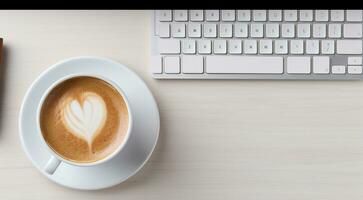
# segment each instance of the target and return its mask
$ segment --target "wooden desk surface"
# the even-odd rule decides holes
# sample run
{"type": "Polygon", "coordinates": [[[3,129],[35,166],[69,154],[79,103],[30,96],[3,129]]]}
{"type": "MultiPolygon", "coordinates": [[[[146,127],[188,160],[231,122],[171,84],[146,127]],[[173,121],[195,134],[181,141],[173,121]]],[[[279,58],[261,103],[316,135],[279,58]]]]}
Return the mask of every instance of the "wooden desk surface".
{"type": "Polygon", "coordinates": [[[321,199],[338,200],[345,199],[354,200],[363,199],[363,81],[222,81],[205,80],[183,81],[163,81],[153,80],[148,73],[149,47],[149,11],[0,11],[0,37],[4,38],[5,51],[4,60],[0,75],[0,199],[50,199],[55,200],[74,199],[208,199],[279,200],[283,199],[304,200],[321,199]],[[17,124],[19,110],[23,96],[33,80],[50,65],[62,59],[82,55],[91,55],[108,57],[127,65],[143,78],[150,87],[158,102],[161,115],[161,130],[159,143],[149,162],[139,173],[124,183],[112,188],[99,191],[80,191],[64,188],[48,180],[35,169],[27,158],[20,144],[17,124]]]}

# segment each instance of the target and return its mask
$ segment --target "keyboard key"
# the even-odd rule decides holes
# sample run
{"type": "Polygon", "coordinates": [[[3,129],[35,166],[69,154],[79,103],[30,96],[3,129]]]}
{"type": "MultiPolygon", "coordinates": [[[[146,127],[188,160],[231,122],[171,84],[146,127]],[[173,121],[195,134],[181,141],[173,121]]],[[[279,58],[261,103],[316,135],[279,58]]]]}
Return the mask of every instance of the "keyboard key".
{"type": "Polygon", "coordinates": [[[303,44],[304,46],[303,40],[291,40],[290,43],[290,53],[293,54],[303,54],[304,52],[304,48],[303,44]]]}
{"type": "Polygon", "coordinates": [[[344,29],[343,36],[346,38],[362,38],[362,24],[358,23],[360,24],[345,24],[343,25],[344,29]]]}
{"type": "Polygon", "coordinates": [[[195,38],[200,38],[201,36],[201,24],[195,23],[190,23],[188,27],[188,37],[195,38]]]}
{"type": "Polygon", "coordinates": [[[259,38],[263,37],[263,24],[251,24],[250,29],[251,33],[250,31],[250,36],[253,38],[259,38]]]}
{"type": "Polygon", "coordinates": [[[222,15],[221,13],[222,17],[222,21],[235,21],[235,10],[223,10],[221,11],[222,15]]]}
{"type": "Polygon", "coordinates": [[[244,53],[247,54],[257,54],[257,41],[255,40],[245,40],[243,41],[243,45],[244,53]]]}
{"type": "Polygon", "coordinates": [[[185,54],[195,54],[196,52],[196,47],[195,40],[183,40],[182,45],[182,52],[185,54]]]}
{"type": "Polygon", "coordinates": [[[269,38],[278,38],[279,36],[279,24],[266,24],[266,37],[269,38]]]}
{"type": "Polygon", "coordinates": [[[213,50],[215,54],[226,54],[227,52],[227,47],[226,40],[215,40],[213,44],[213,50]]]}
{"type": "Polygon", "coordinates": [[[172,21],[172,11],[170,10],[160,10],[158,11],[159,17],[159,21],[165,22],[169,22],[172,21]]]}
{"type": "Polygon", "coordinates": [[[219,36],[222,38],[231,38],[233,33],[232,30],[232,24],[220,24],[219,27],[220,25],[219,32],[219,36]]]}
{"type": "Polygon", "coordinates": [[[297,29],[298,29],[297,32],[297,37],[300,38],[310,38],[310,24],[298,24],[297,29]]]}
{"type": "Polygon", "coordinates": [[[362,74],[362,66],[348,66],[348,73],[351,74],[362,74]]]}
{"type": "Polygon", "coordinates": [[[327,10],[315,10],[315,19],[316,21],[327,22],[329,18],[329,11],[327,10]]]}
{"type": "Polygon", "coordinates": [[[334,54],[335,52],[335,41],[333,40],[322,40],[321,43],[321,50],[322,54],[334,54]]]}
{"type": "Polygon", "coordinates": [[[362,10],[347,10],[346,13],[347,17],[347,21],[358,22],[362,21],[362,10]]]}
{"type": "Polygon", "coordinates": [[[287,73],[290,74],[309,74],[311,71],[310,57],[300,56],[298,57],[289,57],[285,60],[287,60],[287,65],[286,63],[287,69],[287,73]]]}
{"type": "Polygon", "coordinates": [[[271,54],[273,53],[272,46],[272,40],[260,40],[259,51],[260,49],[260,54],[271,54]]]}
{"type": "Polygon", "coordinates": [[[217,25],[215,24],[204,24],[203,29],[204,37],[209,38],[213,38],[217,37],[217,25]]]}
{"type": "Polygon", "coordinates": [[[189,11],[190,13],[190,20],[193,21],[199,21],[197,22],[202,21],[204,20],[204,17],[203,10],[191,10],[189,11]]]}
{"type": "Polygon", "coordinates": [[[345,66],[343,65],[336,65],[332,66],[332,73],[335,74],[345,74],[346,72],[345,66]]]}
{"type": "Polygon", "coordinates": [[[331,21],[338,22],[343,22],[344,20],[344,10],[332,10],[331,9],[330,14],[331,18],[330,16],[331,21]]]}
{"type": "Polygon", "coordinates": [[[186,34],[186,31],[185,24],[172,24],[172,36],[175,38],[185,38],[186,34]]]}
{"type": "Polygon", "coordinates": [[[284,20],[287,21],[297,21],[297,10],[284,10],[284,20]]]}
{"type": "Polygon", "coordinates": [[[327,56],[314,56],[313,59],[313,73],[318,74],[329,74],[330,72],[330,58],[327,56]]]}
{"type": "Polygon", "coordinates": [[[170,24],[168,23],[161,23],[159,26],[159,37],[165,38],[169,38],[170,36],[170,24]]]}
{"type": "Polygon", "coordinates": [[[211,54],[211,40],[207,40],[203,39],[204,40],[200,40],[196,43],[198,43],[198,53],[201,54],[211,54]]]}
{"type": "Polygon", "coordinates": [[[338,54],[362,54],[362,41],[360,40],[337,40],[337,47],[336,49],[338,54]]]}
{"type": "Polygon", "coordinates": [[[244,38],[248,37],[248,28],[247,24],[243,23],[238,23],[234,25],[234,36],[238,38],[244,38]]]}
{"type": "Polygon", "coordinates": [[[159,53],[162,54],[179,54],[180,52],[180,41],[176,39],[159,39],[158,42],[159,53]]]}
{"type": "Polygon", "coordinates": [[[161,74],[162,72],[162,60],[161,56],[151,56],[151,72],[155,74],[161,74]]]}
{"type": "Polygon", "coordinates": [[[329,31],[328,36],[331,38],[340,38],[341,36],[342,31],[341,30],[341,24],[329,24],[329,29],[328,33],[329,31]]]}
{"type": "Polygon", "coordinates": [[[241,54],[242,52],[242,44],[241,40],[230,40],[228,46],[228,50],[230,54],[241,54]]]}
{"type": "Polygon", "coordinates": [[[219,21],[219,10],[206,10],[205,13],[206,21],[219,21]]]}
{"type": "Polygon", "coordinates": [[[251,21],[251,11],[249,10],[237,10],[237,21],[245,21],[243,22],[251,21]]]}
{"type": "Polygon", "coordinates": [[[282,24],[282,34],[281,32],[282,37],[287,38],[291,38],[295,37],[295,25],[293,24],[282,24]]]}
{"type": "Polygon", "coordinates": [[[186,10],[174,10],[174,20],[177,21],[183,22],[188,21],[188,11],[186,10]]]}
{"type": "Polygon", "coordinates": [[[348,65],[362,65],[362,57],[348,57],[348,65]]]}
{"type": "Polygon", "coordinates": [[[275,45],[274,45],[275,47],[274,52],[277,54],[287,54],[288,52],[288,44],[287,40],[275,40],[275,45]]]}
{"type": "Polygon", "coordinates": [[[267,20],[266,11],[267,10],[253,10],[253,21],[257,21],[260,22],[265,21],[267,20]]]}
{"type": "Polygon", "coordinates": [[[220,73],[227,74],[235,73],[248,74],[252,73],[257,74],[283,74],[283,57],[275,57],[267,56],[269,57],[259,56],[206,56],[206,73],[212,73],[216,74],[220,73]]]}
{"type": "Polygon", "coordinates": [[[313,24],[313,37],[316,38],[325,38],[326,36],[326,24],[313,24]]]}
{"type": "Polygon", "coordinates": [[[309,54],[319,54],[319,40],[306,40],[306,53],[309,54]]]}
{"type": "Polygon", "coordinates": [[[300,10],[299,13],[300,13],[299,17],[300,21],[306,22],[310,22],[313,21],[313,11],[311,10],[300,10]]]}
{"type": "Polygon", "coordinates": [[[201,56],[183,56],[182,61],[182,72],[186,74],[199,74],[203,73],[203,57],[201,56]]]}
{"type": "Polygon", "coordinates": [[[278,22],[282,21],[282,10],[271,10],[267,11],[269,12],[269,21],[278,22]]]}
{"type": "Polygon", "coordinates": [[[164,72],[168,74],[179,74],[180,72],[180,58],[177,56],[170,56],[168,57],[164,57],[164,72]]]}

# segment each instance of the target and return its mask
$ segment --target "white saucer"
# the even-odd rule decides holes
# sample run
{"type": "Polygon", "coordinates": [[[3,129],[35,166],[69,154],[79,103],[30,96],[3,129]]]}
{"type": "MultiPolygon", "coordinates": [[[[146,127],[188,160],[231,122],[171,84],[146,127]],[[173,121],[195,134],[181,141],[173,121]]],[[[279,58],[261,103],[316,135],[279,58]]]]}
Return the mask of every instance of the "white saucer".
{"type": "Polygon", "coordinates": [[[23,101],[20,113],[19,126],[21,142],[24,149],[28,157],[39,171],[53,181],[64,186],[77,189],[93,190],[110,187],[120,183],[126,180],[142,168],[154,150],[158,138],[160,122],[159,114],[156,102],[148,88],[142,80],[133,72],[123,65],[108,59],[92,57],[79,57],[69,59],[56,64],[42,74],[31,86],[27,92],[23,101]],[[133,128],[128,142],[122,151],[113,159],[103,164],[92,167],[78,167],[70,165],[66,163],[62,163],[53,175],[46,174],[43,169],[51,155],[41,141],[36,131],[36,112],[39,101],[42,95],[47,88],[60,78],[64,76],[79,72],[93,74],[98,74],[101,76],[107,77],[121,88],[127,96],[134,115],[133,128]]]}

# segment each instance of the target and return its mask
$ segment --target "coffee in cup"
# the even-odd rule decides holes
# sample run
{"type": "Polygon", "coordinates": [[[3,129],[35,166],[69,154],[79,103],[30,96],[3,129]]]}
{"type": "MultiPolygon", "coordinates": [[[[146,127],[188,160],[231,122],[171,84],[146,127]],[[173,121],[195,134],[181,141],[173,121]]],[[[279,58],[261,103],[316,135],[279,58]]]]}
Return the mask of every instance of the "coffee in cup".
{"type": "Polygon", "coordinates": [[[53,87],[45,98],[41,106],[39,121],[42,136],[49,147],[58,155],[65,160],[76,163],[92,163],[102,160],[118,150],[121,145],[126,141],[129,128],[129,113],[127,104],[124,98],[114,86],[99,78],[84,76],[78,76],[66,80],[53,87]]]}

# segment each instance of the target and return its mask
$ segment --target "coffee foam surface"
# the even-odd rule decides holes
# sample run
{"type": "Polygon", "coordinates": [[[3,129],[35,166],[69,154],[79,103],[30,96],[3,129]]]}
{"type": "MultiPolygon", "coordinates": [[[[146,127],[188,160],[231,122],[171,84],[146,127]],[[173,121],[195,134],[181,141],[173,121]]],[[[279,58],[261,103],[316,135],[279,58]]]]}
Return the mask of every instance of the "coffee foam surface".
{"type": "Polygon", "coordinates": [[[127,105],[121,94],[111,85],[104,81],[93,77],[76,77],[65,81],[53,89],[46,98],[42,106],[40,118],[41,128],[42,134],[48,145],[59,155],[68,160],[79,162],[93,162],[104,158],[116,150],[122,143],[128,132],[129,118],[127,105]]]}

